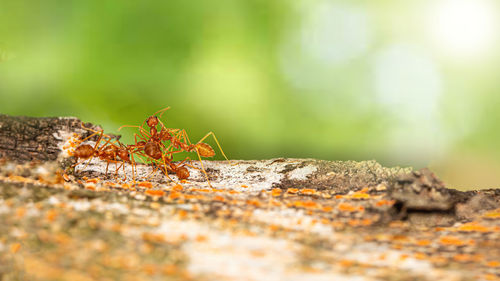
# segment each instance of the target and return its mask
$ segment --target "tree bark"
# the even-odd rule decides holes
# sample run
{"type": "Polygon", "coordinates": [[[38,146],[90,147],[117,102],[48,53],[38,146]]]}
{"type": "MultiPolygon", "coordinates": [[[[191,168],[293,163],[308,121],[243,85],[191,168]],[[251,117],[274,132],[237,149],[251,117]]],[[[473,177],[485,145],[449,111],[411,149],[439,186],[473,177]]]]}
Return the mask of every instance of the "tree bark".
{"type": "MultiPolygon", "coordinates": [[[[361,280],[468,280],[477,279],[494,280],[500,276],[500,189],[481,190],[464,192],[448,188],[429,169],[415,171],[410,168],[386,168],[374,161],[332,161],[282,158],[258,160],[202,161],[209,179],[205,177],[199,161],[192,161],[188,181],[180,181],[173,175],[165,175],[146,164],[114,166],[95,158],[76,166],[72,174],[68,174],[72,165],[64,161],[67,141],[75,134],[87,137],[90,133],[77,118],[46,118],[12,117],[0,115],[0,154],[10,159],[0,161],[0,280],[86,280],[99,279],[124,280],[132,275],[134,280],[170,279],[181,280],[302,280],[347,280],[353,278],[361,280]]],[[[87,128],[100,129],[92,124],[84,124],[87,128]]]]}
{"type": "MultiPolygon", "coordinates": [[[[74,117],[51,117],[41,118],[21,116],[12,116],[0,114],[0,158],[4,158],[18,162],[23,162],[36,160],[43,161],[55,161],[61,152],[61,141],[69,135],[75,133],[85,137],[89,135],[89,131],[82,129],[82,122],[78,119],[74,117]]],[[[101,128],[88,123],[84,126],[94,129],[99,129],[101,128]]]]}

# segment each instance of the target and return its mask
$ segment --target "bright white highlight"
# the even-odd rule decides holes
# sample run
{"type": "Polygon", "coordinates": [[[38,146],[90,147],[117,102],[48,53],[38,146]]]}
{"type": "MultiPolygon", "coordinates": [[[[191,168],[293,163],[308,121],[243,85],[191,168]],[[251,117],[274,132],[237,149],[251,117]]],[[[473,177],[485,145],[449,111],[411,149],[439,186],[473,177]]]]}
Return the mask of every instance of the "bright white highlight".
{"type": "Polygon", "coordinates": [[[471,57],[483,54],[493,47],[493,43],[498,32],[499,32],[497,20],[498,16],[498,9],[492,0],[442,0],[435,3],[431,8],[429,15],[428,26],[435,42],[446,54],[457,57],[471,57]]]}

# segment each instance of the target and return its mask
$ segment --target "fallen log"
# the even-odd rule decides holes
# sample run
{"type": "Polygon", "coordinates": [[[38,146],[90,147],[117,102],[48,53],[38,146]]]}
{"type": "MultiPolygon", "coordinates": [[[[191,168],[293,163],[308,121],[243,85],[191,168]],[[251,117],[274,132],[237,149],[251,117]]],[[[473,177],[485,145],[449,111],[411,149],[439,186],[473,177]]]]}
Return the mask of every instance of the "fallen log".
{"type": "Polygon", "coordinates": [[[175,175],[165,175],[144,164],[138,164],[132,179],[132,166],[105,174],[106,163],[96,158],[71,170],[68,141],[78,135],[89,136],[77,118],[31,118],[0,115],[0,153],[4,158],[0,164],[0,276],[7,280],[27,278],[31,280],[151,279],[155,278],[225,280],[343,279],[448,280],[494,279],[500,277],[500,189],[463,192],[448,188],[428,169],[416,171],[409,168],[386,168],[374,161],[333,161],[282,158],[259,160],[202,161],[210,178],[210,185],[197,168],[200,164],[194,160],[188,181],[179,181],[175,175]]]}

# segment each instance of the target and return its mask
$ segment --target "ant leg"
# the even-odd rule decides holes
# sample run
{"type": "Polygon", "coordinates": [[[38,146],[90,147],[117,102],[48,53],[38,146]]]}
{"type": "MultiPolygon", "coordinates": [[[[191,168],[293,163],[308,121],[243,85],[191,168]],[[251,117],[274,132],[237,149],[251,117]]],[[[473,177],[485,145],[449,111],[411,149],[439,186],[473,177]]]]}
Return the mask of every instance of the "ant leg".
{"type": "Polygon", "coordinates": [[[159,117],[160,118],[161,118],[165,111],[170,109],[170,106],[167,107],[158,111],[153,114],[154,115],[159,114],[157,113],[161,113],[159,117]]]}
{"type": "Polygon", "coordinates": [[[150,137],[149,133],[141,126],[131,125],[124,125],[118,128],[118,132],[119,131],[123,128],[125,127],[138,128],[139,128],[139,130],[141,134],[144,139],[147,137],[150,137]],[[145,134],[146,136],[146,137],[144,136],[145,134]]]}
{"type": "Polygon", "coordinates": [[[198,141],[198,143],[202,142],[204,140],[209,136],[211,135],[215,141],[218,146],[219,149],[223,155],[226,160],[229,161],[229,160],[223,151],[214,133],[212,132],[210,132],[206,134],[203,138],[198,141]]]}
{"type": "Polygon", "coordinates": [[[133,182],[134,186],[136,182],[135,179],[135,171],[133,171],[137,168],[136,167],[135,161],[133,156],[132,155],[131,160],[132,172],[133,178],[133,182]]]}
{"type": "Polygon", "coordinates": [[[189,145],[192,145],[191,141],[190,141],[186,131],[184,129],[180,130],[180,131],[176,137],[179,138],[180,135],[184,140],[184,144],[185,143],[189,145]]]}
{"type": "MultiPolygon", "coordinates": [[[[168,174],[167,163],[165,155],[167,154],[171,154],[176,153],[173,151],[169,151],[162,154],[162,156],[163,166],[165,170],[164,171],[165,176],[171,181],[177,184],[179,184],[179,183],[172,179],[168,174]]],[[[169,158],[168,160],[169,164],[171,160],[169,158]]]]}
{"type": "MultiPolygon", "coordinates": [[[[153,171],[152,171],[147,175],[145,179],[148,181],[150,181],[150,179],[158,170],[158,164],[155,163],[153,169],[153,171]]],[[[151,161],[151,165],[153,165],[153,162],[155,161],[151,161]]]]}
{"type": "Polygon", "coordinates": [[[124,163],[122,160],[122,164],[121,162],[120,166],[118,166],[118,162],[115,163],[115,179],[118,178],[118,173],[119,169],[123,167],[125,179],[124,179],[126,182],[126,176],[124,167],[124,163]]]}
{"type": "Polygon", "coordinates": [[[197,154],[198,157],[200,162],[201,168],[206,178],[208,185],[212,188],[213,188],[211,184],[209,179],[208,174],[207,174],[203,164],[202,161],[200,154],[197,147],[195,147],[197,154]]]}
{"type": "Polygon", "coordinates": [[[89,139],[98,134],[101,134],[102,136],[103,131],[100,132],[88,129],[89,128],[82,127],[93,132],[91,135],[79,141],[81,142],[78,143],[81,143],[89,139]]]}

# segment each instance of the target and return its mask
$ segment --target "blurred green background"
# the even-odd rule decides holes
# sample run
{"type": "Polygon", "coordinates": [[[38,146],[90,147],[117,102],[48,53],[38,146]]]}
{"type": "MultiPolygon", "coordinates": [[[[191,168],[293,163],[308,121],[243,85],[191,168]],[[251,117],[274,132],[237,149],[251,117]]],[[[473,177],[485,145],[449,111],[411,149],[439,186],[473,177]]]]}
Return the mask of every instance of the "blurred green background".
{"type": "MultiPolygon", "coordinates": [[[[107,132],[116,133],[119,126],[126,124],[141,124],[145,118],[160,109],[170,106],[163,119],[167,126],[186,129],[194,142],[210,131],[214,131],[230,159],[255,159],[277,157],[310,157],[333,160],[358,160],[375,159],[385,165],[429,166],[452,187],[467,188],[500,187],[500,3],[495,0],[393,0],[371,1],[311,0],[281,1],[249,0],[135,1],[52,1],[0,0],[0,112],[5,114],[39,116],[72,116],[102,125],[107,132]]],[[[134,130],[126,129],[120,132],[128,142],[134,130]]]]}

